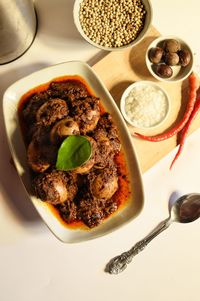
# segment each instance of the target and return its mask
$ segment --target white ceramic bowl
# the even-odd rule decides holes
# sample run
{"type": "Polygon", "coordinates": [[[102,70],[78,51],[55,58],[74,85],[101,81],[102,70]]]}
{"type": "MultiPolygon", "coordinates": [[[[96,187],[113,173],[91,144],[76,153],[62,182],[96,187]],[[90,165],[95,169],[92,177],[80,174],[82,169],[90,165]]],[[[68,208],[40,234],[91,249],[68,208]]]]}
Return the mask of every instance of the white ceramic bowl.
{"type": "Polygon", "coordinates": [[[85,40],[92,45],[98,48],[109,51],[118,51],[134,46],[140,42],[143,39],[152,23],[152,14],[153,16],[152,8],[151,4],[149,0],[142,0],[143,3],[147,12],[145,20],[145,23],[143,28],[136,38],[130,43],[126,45],[119,47],[108,47],[102,46],[92,41],[84,32],[80,23],[79,14],[80,9],[80,5],[83,0],[75,0],[73,12],[74,22],[78,31],[85,40]]]}
{"type": "Polygon", "coordinates": [[[78,61],[73,61],[52,66],[33,73],[26,77],[21,79],[9,87],[6,91],[3,98],[3,104],[4,118],[7,135],[10,148],[13,159],[20,178],[33,204],[44,221],[57,238],[64,242],[71,243],[84,241],[96,238],[112,232],[118,228],[134,219],[141,211],[143,206],[144,198],[143,188],[141,175],[137,159],[131,137],[126,125],[115,102],[104,85],[90,67],[86,63],[78,61]],[[79,75],[85,80],[94,93],[101,99],[106,111],[110,113],[119,131],[120,139],[125,156],[129,173],[130,185],[130,197],[126,204],[109,218],[104,221],[101,225],[92,229],[85,229],[79,228],[73,229],[64,225],[60,221],[52,212],[47,204],[38,199],[31,194],[31,183],[29,175],[29,170],[26,158],[26,151],[21,132],[17,113],[19,100],[24,94],[33,88],[51,81],[56,78],[71,75],[79,75]]]}
{"type": "Polygon", "coordinates": [[[179,38],[175,36],[162,36],[157,38],[149,45],[147,50],[145,60],[146,58],[146,64],[149,71],[152,75],[155,78],[160,81],[171,82],[175,82],[182,81],[188,77],[192,71],[193,70],[194,60],[193,53],[190,47],[186,42],[179,38]],[[156,74],[155,69],[155,64],[152,63],[149,58],[150,49],[151,49],[158,46],[162,46],[162,44],[165,40],[169,40],[167,39],[174,39],[178,41],[181,45],[181,49],[183,49],[189,51],[191,58],[190,63],[185,67],[181,67],[180,65],[172,66],[171,66],[173,73],[172,77],[167,78],[163,78],[156,74]]]}
{"type": "Polygon", "coordinates": [[[137,81],[130,85],[124,92],[121,98],[120,108],[123,116],[128,123],[134,127],[142,129],[151,129],[156,127],[162,124],[166,119],[169,113],[170,109],[170,104],[169,97],[165,90],[158,85],[154,82],[148,81],[137,81]],[[135,97],[131,96],[132,91],[136,92],[135,97]],[[144,93],[146,93],[146,97],[144,99],[144,93]],[[143,92],[143,96],[137,93],[142,93],[143,92]],[[152,97],[149,96],[151,92],[152,97]],[[134,104],[134,109],[132,109],[134,104]],[[130,117],[134,116],[134,118],[130,117]]]}

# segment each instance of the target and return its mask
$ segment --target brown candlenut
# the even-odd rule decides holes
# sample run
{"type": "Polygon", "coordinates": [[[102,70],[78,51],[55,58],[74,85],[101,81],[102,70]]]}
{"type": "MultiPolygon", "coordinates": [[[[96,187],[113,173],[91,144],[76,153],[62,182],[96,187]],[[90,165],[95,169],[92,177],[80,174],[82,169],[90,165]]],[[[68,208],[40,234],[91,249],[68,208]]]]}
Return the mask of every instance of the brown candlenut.
{"type": "Polygon", "coordinates": [[[143,28],[146,14],[145,8],[141,0],[83,0],[80,5],[80,12],[79,16],[81,25],[84,32],[93,42],[98,44],[102,46],[111,47],[120,47],[128,44],[135,40],[138,35],[143,28]]]}

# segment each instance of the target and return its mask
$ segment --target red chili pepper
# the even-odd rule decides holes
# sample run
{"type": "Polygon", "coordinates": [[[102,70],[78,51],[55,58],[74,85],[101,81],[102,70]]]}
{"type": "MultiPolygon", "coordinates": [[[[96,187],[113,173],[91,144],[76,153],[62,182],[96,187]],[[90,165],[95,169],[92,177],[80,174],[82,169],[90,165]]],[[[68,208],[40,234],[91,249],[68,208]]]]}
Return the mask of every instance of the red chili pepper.
{"type": "Polygon", "coordinates": [[[187,136],[191,125],[194,120],[200,111],[200,95],[196,101],[195,106],[193,110],[187,123],[181,133],[181,137],[179,147],[177,152],[170,166],[170,169],[172,169],[173,165],[180,155],[183,149],[185,142],[187,136]]]}
{"type": "Polygon", "coordinates": [[[168,139],[169,138],[175,135],[183,129],[187,122],[191,114],[195,104],[197,90],[199,86],[199,82],[197,78],[194,74],[191,74],[189,77],[189,89],[190,87],[189,94],[189,99],[185,113],[181,121],[173,128],[164,133],[159,134],[154,136],[147,136],[136,132],[133,134],[145,140],[151,141],[153,142],[157,142],[168,139]]]}

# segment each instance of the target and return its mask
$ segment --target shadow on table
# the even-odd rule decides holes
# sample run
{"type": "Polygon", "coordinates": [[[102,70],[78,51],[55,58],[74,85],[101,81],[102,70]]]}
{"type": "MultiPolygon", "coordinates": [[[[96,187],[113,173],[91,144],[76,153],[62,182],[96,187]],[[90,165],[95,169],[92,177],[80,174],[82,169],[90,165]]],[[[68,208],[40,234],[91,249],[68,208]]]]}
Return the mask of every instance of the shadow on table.
{"type": "Polygon", "coordinates": [[[120,101],[123,93],[129,85],[133,83],[134,82],[128,81],[123,81],[115,85],[111,88],[110,93],[114,99],[118,107],[119,109],[120,107],[120,101]]]}
{"type": "Polygon", "coordinates": [[[42,40],[43,43],[47,44],[51,44],[51,46],[57,47],[56,42],[60,43],[59,42],[72,40],[83,41],[81,36],[75,26],[73,18],[73,12],[74,0],[56,0],[58,1],[50,0],[35,0],[35,7],[37,12],[39,33],[37,38],[42,40]],[[52,42],[52,37],[53,39],[53,45],[52,42]]]}
{"type": "Polygon", "coordinates": [[[131,67],[134,71],[134,72],[138,77],[141,80],[155,80],[151,75],[147,68],[145,58],[147,49],[150,44],[155,38],[155,36],[149,36],[147,37],[146,37],[139,43],[131,49],[129,57],[129,62],[131,67]]]}
{"type": "Polygon", "coordinates": [[[41,63],[29,65],[28,66],[20,67],[20,71],[17,69],[13,69],[4,73],[1,77],[0,92],[1,105],[0,106],[0,184],[1,188],[6,196],[6,199],[2,200],[9,209],[14,213],[16,218],[20,220],[20,222],[30,226],[41,221],[39,216],[30,200],[27,195],[21,181],[13,164],[7,140],[5,128],[3,120],[3,95],[5,91],[12,83],[29,74],[42,68],[47,67],[47,64],[41,63]]]}
{"type": "Polygon", "coordinates": [[[109,52],[104,50],[100,50],[99,52],[87,61],[87,62],[91,67],[93,66],[100,61],[106,56],[111,52],[109,52]]]}

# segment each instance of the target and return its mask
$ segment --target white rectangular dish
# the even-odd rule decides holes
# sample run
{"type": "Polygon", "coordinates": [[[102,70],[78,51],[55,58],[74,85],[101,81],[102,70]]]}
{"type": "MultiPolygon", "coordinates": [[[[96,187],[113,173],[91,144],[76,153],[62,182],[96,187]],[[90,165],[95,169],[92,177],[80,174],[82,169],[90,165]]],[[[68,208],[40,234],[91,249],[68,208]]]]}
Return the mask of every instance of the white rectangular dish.
{"type": "Polygon", "coordinates": [[[36,72],[18,81],[9,87],[4,94],[3,101],[3,108],[5,125],[11,153],[20,178],[29,196],[35,207],[46,224],[55,236],[62,241],[68,243],[72,243],[84,241],[98,237],[109,233],[120,227],[133,219],[141,212],[144,201],[144,195],[141,175],[137,159],[128,129],[115,102],[103,84],[91,68],[86,63],[78,61],[73,61],[52,66],[36,72]],[[130,199],[125,206],[103,222],[103,223],[95,228],[86,230],[84,229],[75,229],[67,227],[59,221],[46,204],[35,197],[31,193],[31,185],[29,171],[26,159],[26,151],[22,135],[19,124],[17,109],[20,98],[28,91],[38,86],[46,83],[58,77],[66,76],[68,75],[79,75],[85,80],[94,92],[101,100],[104,107],[111,115],[118,128],[120,139],[125,155],[129,173],[131,194],[130,199]]]}

